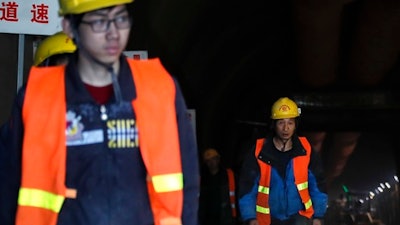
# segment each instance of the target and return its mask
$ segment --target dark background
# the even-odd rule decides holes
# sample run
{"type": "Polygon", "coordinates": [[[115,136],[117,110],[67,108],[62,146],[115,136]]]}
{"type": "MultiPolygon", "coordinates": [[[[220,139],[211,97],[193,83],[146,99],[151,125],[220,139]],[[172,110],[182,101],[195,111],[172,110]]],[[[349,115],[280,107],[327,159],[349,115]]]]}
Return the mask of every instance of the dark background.
{"type": "Polygon", "coordinates": [[[196,110],[199,150],[212,145],[221,151],[227,165],[239,168],[243,156],[256,138],[265,135],[269,128],[269,111],[272,104],[278,97],[289,96],[296,100],[302,110],[300,132],[313,140],[321,133],[325,134],[323,141],[313,143],[321,145],[320,151],[325,163],[331,185],[332,197],[342,190],[339,185],[344,184],[357,191],[369,190],[380,182],[392,178],[397,169],[399,144],[396,131],[400,124],[400,95],[398,89],[400,82],[400,1],[391,0],[295,1],[182,1],[176,0],[165,3],[158,1],[144,1],[137,0],[134,4],[135,25],[131,43],[132,49],[148,49],[151,55],[161,57],[163,63],[181,84],[189,107],[196,110]],[[356,133],[360,137],[352,139],[356,133]]]}

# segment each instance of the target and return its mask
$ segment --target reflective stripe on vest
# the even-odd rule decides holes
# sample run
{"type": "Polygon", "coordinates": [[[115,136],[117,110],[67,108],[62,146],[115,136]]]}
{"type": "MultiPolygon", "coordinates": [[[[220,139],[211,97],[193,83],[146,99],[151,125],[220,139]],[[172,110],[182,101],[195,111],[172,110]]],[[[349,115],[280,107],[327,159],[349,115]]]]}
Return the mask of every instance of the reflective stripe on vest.
{"type": "Polygon", "coordinates": [[[179,137],[177,126],[175,103],[175,85],[173,79],[164,68],[158,58],[144,61],[128,60],[131,67],[136,88],[137,97],[132,103],[136,116],[136,121],[139,132],[139,137],[140,149],[149,177],[148,184],[149,196],[154,218],[155,225],[182,225],[181,217],[183,205],[183,179],[180,152],[179,137]]]}
{"type": "Polygon", "coordinates": [[[152,177],[152,181],[154,186],[155,191],[159,193],[165,192],[169,192],[173,191],[182,190],[183,186],[183,174],[181,173],[177,173],[173,174],[157,175],[152,177]]]}
{"type": "Polygon", "coordinates": [[[258,156],[260,153],[265,140],[266,139],[258,139],[256,142],[255,156],[260,167],[260,179],[258,188],[258,192],[256,202],[256,215],[258,223],[264,225],[268,225],[271,223],[269,203],[269,194],[270,172],[270,166],[258,159],[258,156]]]}
{"type": "MultiPolygon", "coordinates": [[[[263,214],[268,214],[270,213],[270,209],[259,205],[257,203],[256,208],[256,212],[263,214]]],[[[258,189],[259,194],[261,195],[268,196],[269,194],[269,187],[267,187],[259,186],[258,189]]],[[[260,199],[261,201],[261,198],[260,199]]]]}
{"type": "Polygon", "coordinates": [[[227,172],[229,185],[229,193],[231,208],[232,212],[232,216],[235,217],[237,216],[236,209],[236,204],[235,187],[235,181],[234,174],[232,170],[233,169],[227,168],[227,172]]]}
{"type": "Polygon", "coordinates": [[[55,225],[57,222],[57,217],[62,205],[66,191],[65,183],[66,163],[66,138],[65,134],[66,122],[65,116],[66,114],[64,66],[46,67],[42,68],[32,67],[28,79],[22,110],[22,118],[24,129],[24,136],[22,150],[22,158],[21,187],[19,192],[18,205],[16,219],[16,225],[55,225]]]}
{"type": "MultiPolygon", "coordinates": [[[[295,181],[296,186],[299,192],[300,196],[306,210],[300,210],[298,214],[311,218],[314,212],[310,195],[308,189],[308,166],[310,158],[311,151],[311,147],[307,139],[303,137],[299,137],[300,140],[307,153],[307,156],[298,156],[293,159],[293,166],[295,181]]],[[[257,201],[256,205],[257,219],[260,225],[261,224],[269,225],[271,222],[269,204],[269,190],[270,182],[271,166],[268,164],[258,159],[258,155],[259,155],[262,149],[265,139],[257,139],[256,145],[255,156],[260,167],[260,178],[258,190],[257,201]]]]}
{"type": "MultiPolygon", "coordinates": [[[[25,134],[23,144],[21,186],[19,194],[16,225],[56,225],[59,212],[68,190],[65,186],[66,154],[66,139],[65,134],[66,116],[64,65],[55,67],[32,68],[28,80],[22,113],[25,134]]],[[[175,86],[173,80],[163,67],[158,59],[152,59],[144,61],[137,61],[129,60],[129,64],[134,75],[137,97],[132,103],[136,116],[139,135],[140,150],[150,178],[152,182],[148,182],[149,196],[154,218],[155,225],[182,225],[181,217],[183,204],[183,183],[175,107],[175,86]],[[157,136],[157,142],[153,138],[157,136]]]]}
{"type": "Polygon", "coordinates": [[[48,192],[41,190],[30,188],[21,188],[19,191],[19,202],[18,200],[19,205],[29,206],[47,209],[57,213],[60,212],[63,202],[65,198],[64,196],[56,195],[50,192],[48,192]]]}
{"type": "Polygon", "coordinates": [[[313,210],[311,198],[309,193],[308,184],[308,167],[310,159],[311,150],[311,146],[307,139],[304,137],[299,137],[300,140],[302,145],[308,154],[305,156],[294,157],[293,161],[294,174],[296,186],[299,192],[300,196],[305,208],[305,210],[301,210],[300,209],[299,214],[304,216],[308,218],[311,218],[314,213],[314,208],[313,210]]]}

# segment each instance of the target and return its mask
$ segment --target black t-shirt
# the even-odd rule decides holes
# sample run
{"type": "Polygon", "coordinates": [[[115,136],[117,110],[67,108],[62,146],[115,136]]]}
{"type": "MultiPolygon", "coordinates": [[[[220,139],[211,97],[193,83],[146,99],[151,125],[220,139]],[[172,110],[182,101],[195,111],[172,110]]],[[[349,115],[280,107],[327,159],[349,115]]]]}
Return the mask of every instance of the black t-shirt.
{"type": "Polygon", "coordinates": [[[289,162],[293,156],[292,151],[290,150],[283,152],[277,149],[274,144],[271,145],[273,146],[272,149],[271,154],[275,160],[272,166],[276,168],[280,176],[284,179],[286,174],[286,169],[289,162]]]}

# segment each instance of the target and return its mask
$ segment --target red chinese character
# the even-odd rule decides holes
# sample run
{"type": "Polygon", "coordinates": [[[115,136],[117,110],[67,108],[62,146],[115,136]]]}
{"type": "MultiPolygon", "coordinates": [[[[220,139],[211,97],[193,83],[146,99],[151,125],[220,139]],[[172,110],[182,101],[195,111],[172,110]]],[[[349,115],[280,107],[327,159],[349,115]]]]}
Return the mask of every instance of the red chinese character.
{"type": "Polygon", "coordinates": [[[3,20],[15,22],[18,21],[17,14],[17,10],[19,5],[14,2],[6,2],[8,3],[3,2],[1,3],[2,7],[0,9],[0,21],[3,20]]]}
{"type": "Polygon", "coordinates": [[[31,22],[44,23],[48,23],[48,5],[43,4],[37,5],[34,4],[33,3],[31,13],[32,11],[32,17],[31,22]]]}

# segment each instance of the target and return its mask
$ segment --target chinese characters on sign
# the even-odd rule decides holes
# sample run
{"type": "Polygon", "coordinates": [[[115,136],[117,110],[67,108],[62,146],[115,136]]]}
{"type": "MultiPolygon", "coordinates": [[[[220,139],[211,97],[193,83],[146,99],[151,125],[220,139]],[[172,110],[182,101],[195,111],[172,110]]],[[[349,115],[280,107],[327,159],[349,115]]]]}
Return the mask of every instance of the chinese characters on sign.
{"type": "MultiPolygon", "coordinates": [[[[18,7],[19,5],[15,2],[3,2],[1,3],[0,14],[0,20],[4,20],[13,22],[17,22],[18,20],[17,13],[18,7]]],[[[38,5],[32,4],[32,8],[31,10],[32,16],[31,21],[33,22],[44,23],[48,23],[48,5],[42,4],[38,5]]]]}
{"type": "Polygon", "coordinates": [[[0,32],[9,33],[32,34],[38,34],[49,35],[61,30],[61,19],[58,15],[57,11],[59,7],[58,6],[58,2],[49,0],[29,1],[25,0],[25,1],[18,0],[10,1],[0,1],[0,32]]]}
{"type": "Polygon", "coordinates": [[[31,9],[32,14],[32,18],[31,20],[32,22],[43,23],[48,23],[48,6],[43,4],[39,5],[32,5],[32,11],[31,9]]]}
{"type": "Polygon", "coordinates": [[[14,2],[9,2],[7,3],[3,2],[1,3],[0,14],[0,20],[14,21],[18,21],[17,15],[16,11],[17,12],[18,5],[14,2]]]}

